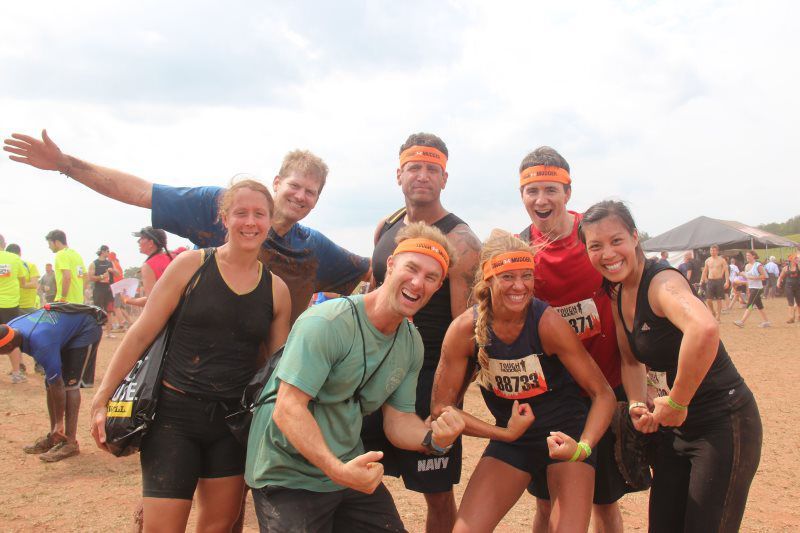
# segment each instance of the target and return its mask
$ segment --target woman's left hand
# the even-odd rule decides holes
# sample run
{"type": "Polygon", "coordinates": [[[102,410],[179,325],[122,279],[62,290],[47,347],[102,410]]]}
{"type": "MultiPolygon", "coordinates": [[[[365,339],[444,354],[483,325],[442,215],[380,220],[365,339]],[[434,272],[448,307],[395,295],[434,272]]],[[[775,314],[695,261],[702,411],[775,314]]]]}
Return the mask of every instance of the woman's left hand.
{"type": "Polygon", "coordinates": [[[569,461],[574,455],[577,448],[577,442],[570,436],[562,432],[557,431],[555,432],[551,432],[549,437],[546,438],[549,451],[549,456],[553,459],[561,461],[569,461]]]}
{"type": "Polygon", "coordinates": [[[656,422],[661,426],[674,427],[678,427],[682,425],[686,419],[688,412],[688,408],[680,410],[674,408],[669,405],[667,396],[659,397],[654,399],[655,408],[652,415],[656,422]]]}

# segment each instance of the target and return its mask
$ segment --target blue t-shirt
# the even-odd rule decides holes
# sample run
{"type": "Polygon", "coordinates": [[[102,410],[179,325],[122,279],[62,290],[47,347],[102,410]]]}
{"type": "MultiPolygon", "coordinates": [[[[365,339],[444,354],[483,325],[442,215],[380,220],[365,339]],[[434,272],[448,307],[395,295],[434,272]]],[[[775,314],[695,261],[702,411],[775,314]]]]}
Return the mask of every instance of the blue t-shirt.
{"type": "MultiPolygon", "coordinates": [[[[287,284],[292,300],[291,324],[306,308],[313,293],[323,291],[349,295],[369,269],[369,259],[352,253],[337,245],[318,231],[295,223],[286,234],[280,237],[271,228],[260,258],[267,267],[287,284]]],[[[225,241],[226,230],[218,218],[218,199],[224,189],[212,186],[194,187],[176,187],[154,184],[152,192],[152,225],[189,239],[198,247],[221,246],[225,241]]]]}
{"type": "Polygon", "coordinates": [[[102,335],[102,329],[93,316],[83,313],[67,313],[40,309],[31,313],[15,318],[7,324],[20,333],[22,340],[21,350],[31,356],[44,367],[46,382],[51,383],[61,376],[61,350],[69,348],[77,348],[89,346],[99,341],[102,335]]]}

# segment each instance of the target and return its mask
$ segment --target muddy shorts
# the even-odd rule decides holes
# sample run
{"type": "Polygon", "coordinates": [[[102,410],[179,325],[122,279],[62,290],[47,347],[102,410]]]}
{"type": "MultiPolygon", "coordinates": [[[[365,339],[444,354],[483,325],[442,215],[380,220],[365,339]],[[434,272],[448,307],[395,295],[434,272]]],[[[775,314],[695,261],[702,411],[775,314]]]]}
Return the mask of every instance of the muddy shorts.
{"type": "Polygon", "coordinates": [[[144,497],[185,499],[192,500],[199,478],[216,478],[243,475],[245,464],[245,448],[231,433],[223,417],[229,411],[217,401],[198,399],[162,386],[155,423],[143,439],[140,457],[144,497]]]}

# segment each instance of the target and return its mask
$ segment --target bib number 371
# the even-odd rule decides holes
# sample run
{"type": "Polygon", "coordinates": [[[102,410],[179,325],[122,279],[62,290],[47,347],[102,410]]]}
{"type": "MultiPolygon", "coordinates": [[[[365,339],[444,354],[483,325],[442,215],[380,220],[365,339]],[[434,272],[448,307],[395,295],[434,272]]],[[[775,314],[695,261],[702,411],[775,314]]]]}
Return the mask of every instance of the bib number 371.
{"type": "Polygon", "coordinates": [[[583,340],[593,337],[601,332],[601,326],[598,309],[593,299],[589,298],[578,302],[554,308],[570,325],[581,340],[583,340]]]}

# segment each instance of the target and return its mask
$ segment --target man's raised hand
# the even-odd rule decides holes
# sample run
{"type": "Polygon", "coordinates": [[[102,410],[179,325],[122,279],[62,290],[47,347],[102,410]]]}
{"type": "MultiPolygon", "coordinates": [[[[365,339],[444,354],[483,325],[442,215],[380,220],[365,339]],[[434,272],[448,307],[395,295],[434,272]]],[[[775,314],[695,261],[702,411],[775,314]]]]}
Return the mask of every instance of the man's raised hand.
{"type": "Polygon", "coordinates": [[[42,130],[42,141],[23,134],[15,133],[9,138],[5,139],[4,143],[3,150],[16,155],[9,155],[10,159],[18,162],[27,164],[43,170],[58,170],[64,167],[66,163],[65,156],[59,148],[48,136],[46,130],[42,130]]]}

